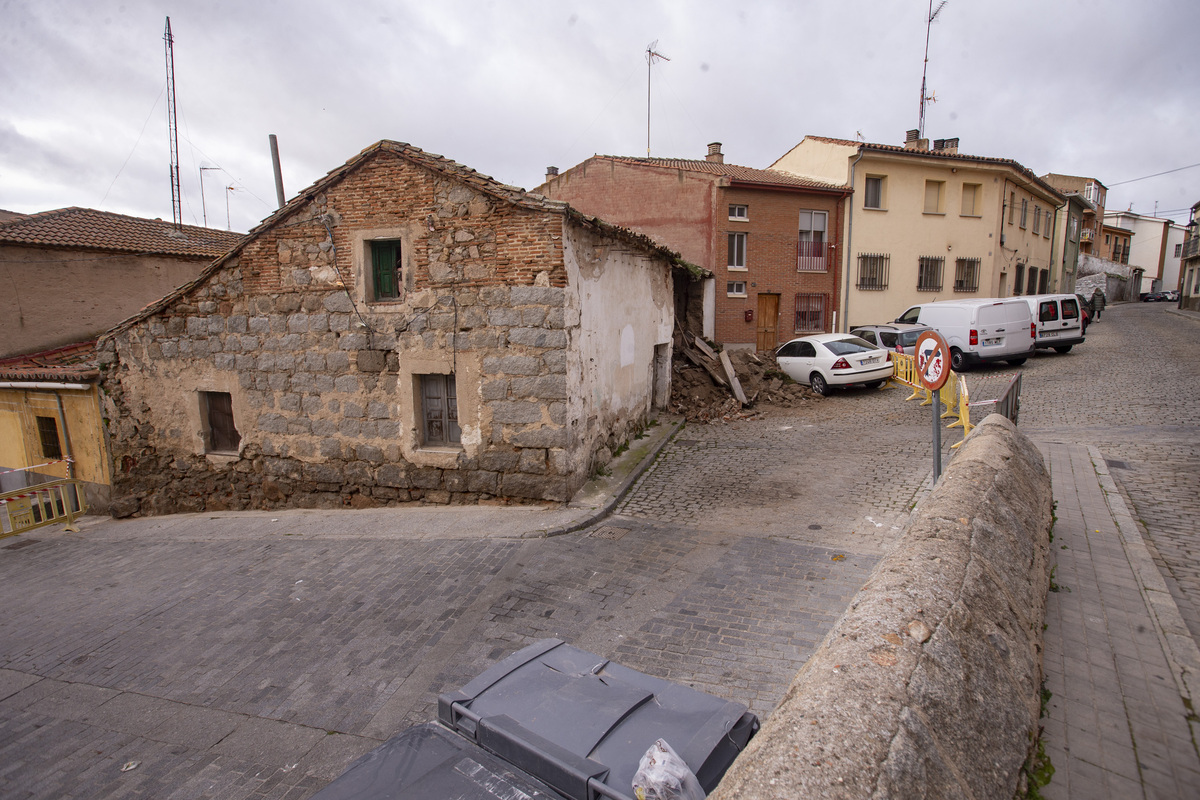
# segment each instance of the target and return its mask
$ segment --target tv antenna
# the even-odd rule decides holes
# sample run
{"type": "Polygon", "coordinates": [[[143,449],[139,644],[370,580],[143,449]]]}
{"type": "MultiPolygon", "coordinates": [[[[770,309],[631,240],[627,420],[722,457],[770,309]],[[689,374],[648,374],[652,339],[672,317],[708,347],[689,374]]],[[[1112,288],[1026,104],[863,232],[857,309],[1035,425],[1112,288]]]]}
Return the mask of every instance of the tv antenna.
{"type": "Polygon", "coordinates": [[[204,226],[207,227],[206,203],[204,189],[204,171],[221,171],[221,167],[199,166],[200,178],[200,182],[202,197],[202,208],[203,212],[204,226]]]}
{"type": "Polygon", "coordinates": [[[651,145],[650,147],[651,138],[650,134],[651,128],[651,69],[656,59],[670,61],[670,58],[657,52],[658,41],[656,40],[646,47],[646,57],[648,66],[647,81],[647,157],[650,157],[651,145]]]}
{"type": "Polygon", "coordinates": [[[173,56],[173,38],[169,16],[167,16],[164,36],[165,46],[167,93],[168,133],[170,148],[170,176],[172,195],[173,223],[176,230],[180,232],[182,223],[181,214],[181,193],[180,186],[175,84],[173,56]]]}
{"type": "Polygon", "coordinates": [[[947,0],[941,0],[935,11],[933,7],[933,0],[930,0],[929,13],[927,20],[927,30],[921,92],[918,133],[918,138],[924,138],[926,104],[930,102],[936,102],[936,94],[927,94],[926,74],[927,74],[930,33],[931,25],[947,4],[947,0]]]}

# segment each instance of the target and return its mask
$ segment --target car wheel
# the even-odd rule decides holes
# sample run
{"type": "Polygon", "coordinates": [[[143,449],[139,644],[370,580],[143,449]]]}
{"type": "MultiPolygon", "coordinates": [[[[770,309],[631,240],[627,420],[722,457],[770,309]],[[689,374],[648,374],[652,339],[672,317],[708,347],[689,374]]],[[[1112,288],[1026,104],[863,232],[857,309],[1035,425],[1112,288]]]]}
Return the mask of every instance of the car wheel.
{"type": "Polygon", "coordinates": [[[816,393],[822,396],[827,396],[829,392],[829,388],[826,379],[819,373],[815,372],[810,375],[810,388],[816,393]]]}
{"type": "Polygon", "coordinates": [[[1021,358],[1011,359],[1007,359],[1007,363],[1013,366],[1020,366],[1026,362],[1027,358],[1023,357],[1021,358]]]}
{"type": "Polygon", "coordinates": [[[958,372],[964,371],[966,366],[966,361],[962,352],[956,348],[951,348],[950,355],[951,367],[953,371],[958,372]]]}
{"type": "Polygon", "coordinates": [[[1066,345],[1062,346],[1057,346],[1053,348],[1057,353],[1064,354],[1068,352],[1072,349],[1072,345],[1066,345]]]}
{"type": "Polygon", "coordinates": [[[876,380],[874,381],[869,381],[864,384],[867,388],[872,389],[878,388],[883,385],[884,381],[882,380],[876,380]]]}

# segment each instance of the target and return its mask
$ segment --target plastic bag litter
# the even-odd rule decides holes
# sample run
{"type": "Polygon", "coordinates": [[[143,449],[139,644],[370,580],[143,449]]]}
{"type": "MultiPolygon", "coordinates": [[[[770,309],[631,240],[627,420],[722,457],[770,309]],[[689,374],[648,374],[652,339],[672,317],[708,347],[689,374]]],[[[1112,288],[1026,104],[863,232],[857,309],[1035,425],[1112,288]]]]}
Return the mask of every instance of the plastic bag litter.
{"type": "Polygon", "coordinates": [[[686,764],[661,737],[646,752],[641,758],[632,783],[637,800],[703,800],[706,796],[695,775],[686,764]]]}

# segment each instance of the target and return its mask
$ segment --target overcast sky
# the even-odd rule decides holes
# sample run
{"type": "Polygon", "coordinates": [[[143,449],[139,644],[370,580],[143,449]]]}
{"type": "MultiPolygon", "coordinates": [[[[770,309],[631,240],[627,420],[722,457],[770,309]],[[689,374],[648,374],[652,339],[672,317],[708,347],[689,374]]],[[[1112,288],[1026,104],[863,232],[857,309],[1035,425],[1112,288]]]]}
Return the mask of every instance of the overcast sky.
{"type": "MultiPolygon", "coordinates": [[[[278,134],[287,197],[382,138],[404,141],[528,190],[541,183],[548,164],[564,170],[595,154],[646,155],[647,45],[669,58],[652,67],[651,154],[702,159],[708,142],[721,141],[728,163],[764,168],[809,134],[902,145],[906,129],[917,127],[929,0],[630,1],[514,0],[341,0],[0,0],[0,209],[29,213],[75,205],[149,217],[171,218],[163,30],[169,14],[174,35],[183,222],[202,225],[201,166],[209,226],[226,228],[226,202],[233,230],[248,231],[277,207],[267,134],[278,134]]],[[[934,22],[929,43],[927,138],[960,137],[960,153],[1015,159],[1039,175],[1051,172],[1094,176],[1110,187],[1107,207],[1176,218],[1200,198],[1200,167],[1120,185],[1115,184],[1200,163],[1200,59],[1195,48],[1200,6],[1196,0],[949,0],[934,22]]]]}

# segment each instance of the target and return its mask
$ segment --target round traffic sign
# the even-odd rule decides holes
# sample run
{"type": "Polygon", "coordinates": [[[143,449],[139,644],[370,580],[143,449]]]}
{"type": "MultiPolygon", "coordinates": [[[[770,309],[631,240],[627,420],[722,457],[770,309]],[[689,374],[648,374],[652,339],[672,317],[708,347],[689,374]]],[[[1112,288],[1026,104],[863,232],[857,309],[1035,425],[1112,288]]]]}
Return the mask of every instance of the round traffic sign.
{"type": "Polygon", "coordinates": [[[915,353],[919,378],[923,386],[932,391],[937,391],[945,384],[949,377],[950,371],[950,361],[948,347],[944,339],[936,332],[931,330],[921,334],[917,341],[915,353]]]}

